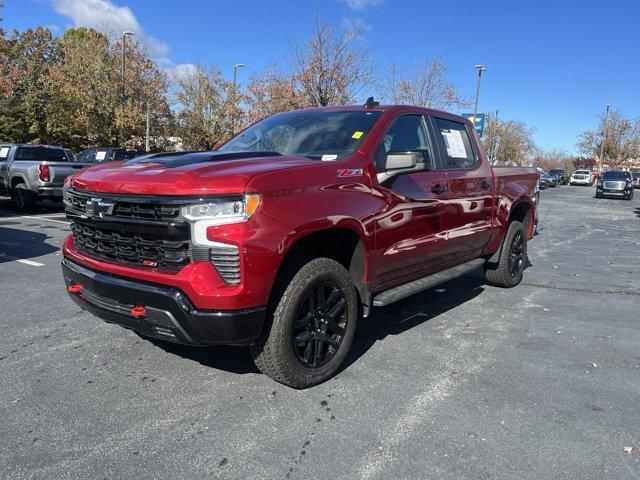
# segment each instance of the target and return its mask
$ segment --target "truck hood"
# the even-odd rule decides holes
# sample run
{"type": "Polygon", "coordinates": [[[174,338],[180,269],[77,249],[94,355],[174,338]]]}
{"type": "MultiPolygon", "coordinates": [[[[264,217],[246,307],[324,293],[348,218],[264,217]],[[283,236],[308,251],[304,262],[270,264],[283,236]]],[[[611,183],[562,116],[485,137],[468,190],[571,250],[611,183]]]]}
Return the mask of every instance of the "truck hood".
{"type": "Polygon", "coordinates": [[[305,157],[279,156],[275,153],[249,152],[235,153],[213,152],[183,152],[168,154],[160,154],[142,157],[124,162],[114,162],[87,169],[72,178],[71,186],[78,189],[101,193],[144,195],[189,195],[232,194],[243,193],[247,184],[252,177],[261,173],[298,167],[317,165],[317,161],[305,157]]]}

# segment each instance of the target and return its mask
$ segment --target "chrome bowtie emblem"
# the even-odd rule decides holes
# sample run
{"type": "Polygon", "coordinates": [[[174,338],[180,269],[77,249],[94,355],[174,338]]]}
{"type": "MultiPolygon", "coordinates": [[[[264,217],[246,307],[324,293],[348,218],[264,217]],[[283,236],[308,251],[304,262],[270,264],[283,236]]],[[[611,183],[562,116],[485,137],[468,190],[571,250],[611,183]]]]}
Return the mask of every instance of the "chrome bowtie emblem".
{"type": "Polygon", "coordinates": [[[87,214],[92,216],[96,216],[102,217],[106,215],[110,216],[114,213],[115,203],[107,202],[104,201],[100,198],[92,198],[89,200],[87,200],[85,209],[87,214]]]}

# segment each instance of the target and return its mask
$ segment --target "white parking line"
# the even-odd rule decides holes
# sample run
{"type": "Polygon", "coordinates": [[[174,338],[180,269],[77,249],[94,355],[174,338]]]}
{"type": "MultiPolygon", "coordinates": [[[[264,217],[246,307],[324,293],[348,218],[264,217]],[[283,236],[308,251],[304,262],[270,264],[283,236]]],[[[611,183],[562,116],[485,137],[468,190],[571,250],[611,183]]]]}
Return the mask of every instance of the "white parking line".
{"type": "Polygon", "coordinates": [[[25,264],[30,266],[39,267],[44,266],[44,264],[42,263],[37,262],[25,259],[22,259],[8,255],[1,253],[0,252],[0,257],[5,258],[9,260],[16,261],[20,263],[25,264]]]}
{"type": "Polygon", "coordinates": [[[56,220],[52,218],[48,218],[43,216],[14,216],[12,217],[0,217],[0,222],[2,221],[9,220],[30,219],[34,219],[47,221],[51,222],[60,223],[67,225],[71,222],[67,221],[56,220]]]}

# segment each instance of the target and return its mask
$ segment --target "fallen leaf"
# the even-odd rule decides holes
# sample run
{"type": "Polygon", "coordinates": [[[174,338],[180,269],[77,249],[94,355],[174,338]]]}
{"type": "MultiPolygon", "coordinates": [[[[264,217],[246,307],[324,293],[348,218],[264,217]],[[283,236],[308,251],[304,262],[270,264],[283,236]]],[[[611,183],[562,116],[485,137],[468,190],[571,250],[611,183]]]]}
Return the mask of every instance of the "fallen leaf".
{"type": "Polygon", "coordinates": [[[634,447],[624,447],[624,452],[630,455],[631,455],[632,451],[633,453],[634,447]]]}
{"type": "Polygon", "coordinates": [[[596,363],[592,362],[589,363],[594,367],[597,367],[598,365],[596,363]]]}
{"type": "Polygon", "coordinates": [[[13,402],[14,404],[19,402],[25,399],[23,398],[25,397],[19,396],[13,400],[13,402]]]}
{"type": "Polygon", "coordinates": [[[467,322],[468,323],[463,324],[463,327],[467,328],[472,326],[472,324],[467,322]]]}

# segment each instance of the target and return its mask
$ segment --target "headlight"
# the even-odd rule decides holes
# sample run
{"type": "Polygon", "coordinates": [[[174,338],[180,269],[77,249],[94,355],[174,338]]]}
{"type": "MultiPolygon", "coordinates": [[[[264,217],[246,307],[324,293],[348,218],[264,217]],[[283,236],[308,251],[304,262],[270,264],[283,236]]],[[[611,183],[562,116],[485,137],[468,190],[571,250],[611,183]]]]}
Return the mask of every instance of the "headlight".
{"type": "Polygon", "coordinates": [[[188,220],[196,222],[201,221],[207,221],[207,226],[213,226],[241,222],[247,220],[257,209],[260,204],[260,196],[257,194],[248,194],[233,200],[217,201],[206,203],[186,206],[181,208],[181,215],[188,220]]]}

